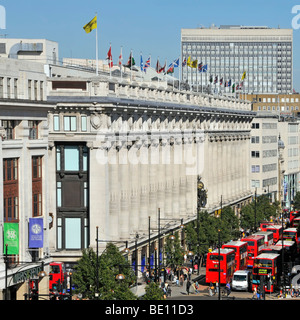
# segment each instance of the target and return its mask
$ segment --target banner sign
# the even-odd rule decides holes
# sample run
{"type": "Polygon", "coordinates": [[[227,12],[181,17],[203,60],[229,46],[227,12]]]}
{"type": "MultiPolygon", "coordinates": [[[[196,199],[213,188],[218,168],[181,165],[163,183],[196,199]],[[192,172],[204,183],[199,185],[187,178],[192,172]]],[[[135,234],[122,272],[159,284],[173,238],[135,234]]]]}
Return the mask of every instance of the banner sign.
{"type": "Polygon", "coordinates": [[[29,218],[29,248],[43,248],[43,241],[44,237],[43,230],[43,218],[29,218]]]}
{"type": "Polygon", "coordinates": [[[19,254],[19,223],[9,223],[5,222],[4,225],[4,255],[6,252],[6,244],[7,246],[7,253],[12,255],[16,255],[19,254]]]}

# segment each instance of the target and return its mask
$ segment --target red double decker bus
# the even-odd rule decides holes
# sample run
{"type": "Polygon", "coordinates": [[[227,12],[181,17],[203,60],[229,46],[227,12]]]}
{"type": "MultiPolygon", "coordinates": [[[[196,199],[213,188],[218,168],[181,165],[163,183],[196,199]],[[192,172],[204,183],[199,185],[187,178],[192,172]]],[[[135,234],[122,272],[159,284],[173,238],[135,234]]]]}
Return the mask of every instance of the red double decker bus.
{"type": "Polygon", "coordinates": [[[299,236],[299,230],[298,232],[297,228],[288,228],[283,230],[283,240],[286,240],[295,241],[298,247],[300,241],[299,236]]]}
{"type": "Polygon", "coordinates": [[[295,261],[295,259],[297,255],[297,245],[295,241],[287,240],[283,240],[285,241],[281,241],[277,242],[275,246],[282,249],[283,247],[285,250],[284,260],[287,262],[290,261],[295,261]]]}
{"type": "Polygon", "coordinates": [[[265,292],[273,292],[278,286],[278,282],[280,278],[282,270],[281,265],[281,260],[279,259],[280,255],[272,253],[262,253],[254,259],[253,269],[252,288],[260,286],[262,280],[264,285],[265,292]]]}
{"type": "Polygon", "coordinates": [[[247,247],[247,266],[248,268],[252,268],[253,266],[254,258],[260,254],[262,250],[265,246],[264,241],[264,236],[260,235],[251,235],[247,237],[240,240],[246,242],[247,242],[248,246],[247,247]]]}
{"type": "Polygon", "coordinates": [[[271,225],[266,228],[266,231],[273,232],[273,239],[274,243],[278,242],[281,239],[282,235],[283,229],[281,225],[271,225]]]}
{"type": "Polygon", "coordinates": [[[263,235],[265,239],[265,246],[269,246],[274,244],[274,239],[273,232],[269,231],[259,231],[253,234],[256,235],[263,235]]]}
{"type": "Polygon", "coordinates": [[[248,244],[246,242],[238,241],[230,241],[222,246],[222,248],[229,248],[234,250],[235,252],[235,270],[233,271],[240,270],[245,270],[247,267],[247,248],[248,244]]]}
{"type": "Polygon", "coordinates": [[[225,248],[226,249],[220,248],[220,255],[219,254],[219,249],[215,249],[215,250],[207,254],[206,267],[206,282],[208,283],[213,282],[211,283],[219,282],[219,271],[220,273],[220,284],[225,284],[231,281],[235,268],[235,253],[233,249],[225,248]]]}
{"type": "Polygon", "coordinates": [[[294,218],[291,224],[291,227],[298,228],[298,227],[300,224],[300,217],[295,217],[297,218],[294,218]]]}
{"type": "Polygon", "coordinates": [[[290,221],[290,225],[293,225],[293,221],[295,218],[300,216],[300,211],[290,211],[289,219],[290,221]]]}

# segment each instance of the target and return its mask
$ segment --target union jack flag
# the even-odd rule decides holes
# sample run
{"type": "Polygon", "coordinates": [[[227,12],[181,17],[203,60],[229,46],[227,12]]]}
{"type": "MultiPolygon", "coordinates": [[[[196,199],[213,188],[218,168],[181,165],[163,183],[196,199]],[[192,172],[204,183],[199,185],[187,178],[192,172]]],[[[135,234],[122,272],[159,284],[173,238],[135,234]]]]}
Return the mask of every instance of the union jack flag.
{"type": "Polygon", "coordinates": [[[144,68],[144,72],[146,72],[146,70],[149,66],[150,68],[150,56],[147,61],[145,63],[144,68]]]}

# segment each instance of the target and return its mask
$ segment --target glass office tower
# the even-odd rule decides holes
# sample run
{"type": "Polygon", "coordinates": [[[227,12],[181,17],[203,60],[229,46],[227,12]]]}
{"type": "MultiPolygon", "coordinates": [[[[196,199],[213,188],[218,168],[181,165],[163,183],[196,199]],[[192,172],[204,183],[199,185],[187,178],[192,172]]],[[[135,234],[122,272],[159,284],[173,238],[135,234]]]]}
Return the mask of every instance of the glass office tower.
{"type": "Polygon", "coordinates": [[[197,59],[199,64],[207,65],[207,72],[199,72],[198,68],[191,68],[186,65],[181,68],[181,80],[201,89],[205,88],[209,85],[213,91],[222,92],[232,92],[232,85],[235,84],[235,88],[241,84],[242,75],[246,70],[246,76],[240,89],[239,93],[287,93],[292,92],[293,86],[292,71],[293,73],[292,54],[293,34],[291,29],[274,29],[266,27],[222,26],[218,27],[213,26],[209,28],[185,29],[181,29],[181,50],[182,60],[190,58],[192,62],[197,59]],[[231,88],[227,85],[231,79],[231,88]]]}

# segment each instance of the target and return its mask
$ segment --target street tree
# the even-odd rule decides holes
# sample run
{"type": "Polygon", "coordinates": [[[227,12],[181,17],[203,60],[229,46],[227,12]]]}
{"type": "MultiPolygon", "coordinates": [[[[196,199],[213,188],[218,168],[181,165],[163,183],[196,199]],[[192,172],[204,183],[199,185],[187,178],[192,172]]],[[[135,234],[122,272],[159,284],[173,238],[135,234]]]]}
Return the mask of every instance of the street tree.
{"type": "Polygon", "coordinates": [[[114,299],[121,300],[133,300],[137,297],[131,292],[130,287],[135,281],[135,275],[129,263],[114,244],[108,243],[105,250],[98,258],[98,264],[97,261],[97,256],[91,247],[90,249],[83,250],[82,258],[80,259],[75,267],[75,271],[72,280],[75,287],[75,292],[83,294],[83,298],[94,299],[98,287],[99,298],[103,300],[110,300],[114,299]],[[116,275],[121,273],[125,276],[124,280],[116,280],[116,275]],[[97,282],[97,274],[98,276],[98,285],[97,282]],[[98,266],[98,274],[97,271],[97,264],[98,266]]]}
{"type": "Polygon", "coordinates": [[[145,291],[146,293],[143,297],[142,299],[145,300],[164,300],[164,294],[158,283],[152,282],[150,282],[148,286],[145,287],[145,291]]]}
{"type": "Polygon", "coordinates": [[[178,233],[177,231],[173,236],[173,238],[169,237],[167,237],[165,248],[166,260],[166,265],[171,267],[175,267],[180,266],[183,264],[184,258],[183,259],[184,253],[183,249],[181,246],[178,233]]]}

